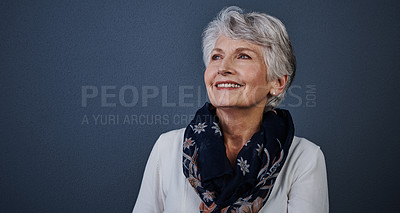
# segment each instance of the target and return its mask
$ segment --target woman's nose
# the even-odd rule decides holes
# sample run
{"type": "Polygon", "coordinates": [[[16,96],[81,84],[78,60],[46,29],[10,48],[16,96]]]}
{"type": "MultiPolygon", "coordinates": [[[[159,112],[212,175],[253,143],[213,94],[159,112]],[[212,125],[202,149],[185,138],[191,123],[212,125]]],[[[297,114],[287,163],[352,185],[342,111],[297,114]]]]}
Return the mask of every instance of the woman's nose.
{"type": "Polygon", "coordinates": [[[233,74],[234,72],[233,65],[232,67],[232,62],[228,59],[225,58],[224,60],[223,58],[218,69],[218,74],[222,75],[233,74]]]}

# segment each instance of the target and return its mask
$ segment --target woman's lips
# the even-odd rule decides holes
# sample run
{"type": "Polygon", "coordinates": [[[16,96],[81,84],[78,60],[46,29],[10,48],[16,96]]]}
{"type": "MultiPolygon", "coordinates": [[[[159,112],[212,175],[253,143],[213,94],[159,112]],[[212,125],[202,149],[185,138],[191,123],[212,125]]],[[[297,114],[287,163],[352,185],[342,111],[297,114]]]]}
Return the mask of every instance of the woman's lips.
{"type": "Polygon", "coordinates": [[[232,90],[233,89],[237,89],[241,87],[242,87],[244,86],[236,82],[232,81],[220,81],[215,83],[215,87],[219,90],[224,89],[232,90]]]}

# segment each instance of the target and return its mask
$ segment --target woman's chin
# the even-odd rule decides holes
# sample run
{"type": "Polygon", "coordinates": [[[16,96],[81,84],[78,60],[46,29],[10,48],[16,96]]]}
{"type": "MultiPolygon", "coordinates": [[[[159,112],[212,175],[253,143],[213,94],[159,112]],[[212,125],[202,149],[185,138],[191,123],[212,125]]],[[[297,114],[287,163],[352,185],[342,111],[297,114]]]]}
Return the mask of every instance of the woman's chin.
{"type": "Polygon", "coordinates": [[[250,103],[244,102],[246,103],[237,102],[212,102],[211,103],[215,108],[226,109],[258,109],[256,108],[264,109],[265,107],[265,103],[256,102],[254,103],[250,103]]]}
{"type": "Polygon", "coordinates": [[[214,107],[218,108],[222,107],[229,108],[234,107],[238,107],[239,103],[238,105],[237,101],[229,101],[223,100],[221,101],[211,101],[211,103],[214,107]]]}
{"type": "Polygon", "coordinates": [[[236,108],[240,109],[241,108],[249,108],[251,105],[240,103],[234,102],[236,103],[218,103],[214,104],[212,103],[213,106],[217,108],[229,108],[231,109],[236,108]]]}

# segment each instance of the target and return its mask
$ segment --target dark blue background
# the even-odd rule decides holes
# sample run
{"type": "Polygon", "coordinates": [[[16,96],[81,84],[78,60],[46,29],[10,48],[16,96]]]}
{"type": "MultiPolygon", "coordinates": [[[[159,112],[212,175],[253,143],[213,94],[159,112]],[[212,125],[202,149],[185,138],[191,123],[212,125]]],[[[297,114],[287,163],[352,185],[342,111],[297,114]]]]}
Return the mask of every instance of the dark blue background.
{"type": "MultiPolygon", "coordinates": [[[[298,69],[293,89],[283,106],[291,111],[296,125],[296,135],[306,137],[321,146],[326,158],[328,173],[331,212],[398,212],[399,170],[399,106],[400,25],[399,4],[395,1],[321,1],[317,0],[299,1],[126,1],[10,1],[0,2],[0,107],[0,212],[130,212],[136,200],[146,160],[155,141],[162,132],[183,127],[187,124],[183,118],[194,113],[206,98],[203,82],[203,70],[201,47],[201,34],[204,27],[224,6],[237,5],[249,10],[263,11],[279,18],[286,24],[297,57],[298,69]],[[88,101],[86,108],[82,106],[82,86],[95,86],[100,92],[102,86],[115,86],[107,92],[117,95],[109,99],[116,107],[102,107],[100,95],[88,101]],[[137,115],[149,119],[137,124],[94,124],[92,115],[112,116],[137,115]],[[138,104],[133,107],[123,107],[118,98],[120,87],[131,85],[138,89],[138,104]],[[159,89],[159,95],[148,100],[148,107],[142,101],[143,86],[159,89]],[[189,86],[185,93],[194,96],[184,99],[192,108],[179,103],[179,88],[183,86],[189,86]],[[163,106],[163,98],[167,98],[168,103],[177,103],[176,107],[163,106]],[[154,122],[154,115],[164,116],[163,122],[154,122]],[[82,124],[83,115],[89,116],[89,124],[82,124]],[[163,85],[168,93],[162,95],[163,85]],[[174,118],[183,119],[179,123],[174,118]]],[[[128,102],[135,96],[127,92],[125,97],[128,102]]]]}

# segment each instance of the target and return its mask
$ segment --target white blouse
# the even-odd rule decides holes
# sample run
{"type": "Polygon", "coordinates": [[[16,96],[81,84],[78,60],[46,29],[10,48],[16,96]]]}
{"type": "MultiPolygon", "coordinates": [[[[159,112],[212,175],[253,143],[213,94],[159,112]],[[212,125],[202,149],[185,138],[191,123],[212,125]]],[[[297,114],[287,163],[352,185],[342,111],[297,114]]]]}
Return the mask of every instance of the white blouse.
{"type": "MultiPolygon", "coordinates": [[[[201,200],[183,174],[182,163],[183,138],[185,129],[174,130],[161,135],[154,146],[147,163],[144,174],[139,194],[134,208],[132,213],[199,213],[199,207],[201,200]]],[[[261,213],[329,213],[328,192],[327,179],[325,161],[323,154],[319,147],[311,142],[303,138],[295,137],[294,138],[285,163],[280,173],[277,178],[270,196],[260,212],[261,213]]]]}

